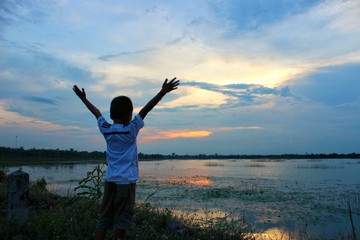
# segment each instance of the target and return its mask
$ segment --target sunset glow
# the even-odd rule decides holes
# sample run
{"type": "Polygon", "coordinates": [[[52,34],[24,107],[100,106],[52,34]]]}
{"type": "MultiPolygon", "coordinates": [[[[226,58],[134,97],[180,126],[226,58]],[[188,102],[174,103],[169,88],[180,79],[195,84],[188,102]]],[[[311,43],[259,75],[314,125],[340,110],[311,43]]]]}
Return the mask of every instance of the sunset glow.
{"type": "Polygon", "coordinates": [[[165,139],[184,138],[202,138],[210,136],[212,133],[212,132],[204,130],[191,131],[187,130],[174,130],[176,131],[172,131],[164,132],[154,133],[150,136],[144,136],[139,139],[140,142],[144,142],[156,140],[165,139]]]}
{"type": "Polygon", "coordinates": [[[113,1],[107,2],[95,0],[85,5],[78,1],[49,1],[45,5],[40,1],[4,1],[0,6],[1,15],[0,22],[0,104],[0,146],[13,146],[15,136],[20,136],[17,143],[25,148],[69,148],[88,151],[104,151],[104,142],[97,129],[96,120],[74,94],[71,88],[75,84],[85,89],[88,98],[110,123],[109,105],[112,99],[120,95],[130,96],[135,106],[133,117],[160,91],[164,79],[176,77],[181,81],[179,88],[165,96],[145,119],[145,127],[139,132],[139,148],[144,152],[191,154],[219,154],[242,153],[246,154],[358,152],[360,103],[358,91],[360,70],[360,4],[353,0],[279,1],[276,5],[268,1],[183,1],[179,2],[169,1],[113,1]]]}

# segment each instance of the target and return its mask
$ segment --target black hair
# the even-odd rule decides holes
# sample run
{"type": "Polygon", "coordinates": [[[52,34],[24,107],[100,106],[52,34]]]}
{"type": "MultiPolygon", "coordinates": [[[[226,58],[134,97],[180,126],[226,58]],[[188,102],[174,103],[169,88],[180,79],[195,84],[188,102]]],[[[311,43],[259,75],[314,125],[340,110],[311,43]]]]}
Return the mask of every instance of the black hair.
{"type": "Polygon", "coordinates": [[[121,119],[125,117],[130,113],[133,111],[133,106],[132,102],[129,97],[125,96],[118,96],[113,99],[110,106],[110,117],[112,120],[117,119],[121,119]]]}

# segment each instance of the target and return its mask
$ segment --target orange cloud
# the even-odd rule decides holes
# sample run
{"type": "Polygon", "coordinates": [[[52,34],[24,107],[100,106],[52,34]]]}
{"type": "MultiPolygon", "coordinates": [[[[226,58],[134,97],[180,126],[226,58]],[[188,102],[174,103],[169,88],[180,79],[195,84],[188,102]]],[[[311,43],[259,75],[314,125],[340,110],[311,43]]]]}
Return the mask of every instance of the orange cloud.
{"type": "Polygon", "coordinates": [[[139,137],[139,142],[143,143],[152,141],[157,140],[169,139],[180,138],[203,138],[208,137],[214,133],[217,132],[235,131],[240,130],[259,130],[263,129],[262,127],[258,126],[238,126],[236,127],[221,127],[215,128],[208,130],[183,130],[161,131],[157,131],[153,129],[146,128],[142,130],[142,134],[144,134],[139,137]]]}
{"type": "Polygon", "coordinates": [[[175,130],[173,131],[167,131],[159,132],[155,134],[150,135],[141,137],[140,140],[140,142],[146,142],[154,140],[168,139],[179,138],[201,138],[210,136],[213,132],[205,130],[193,130],[195,131],[189,130],[175,130]]]}

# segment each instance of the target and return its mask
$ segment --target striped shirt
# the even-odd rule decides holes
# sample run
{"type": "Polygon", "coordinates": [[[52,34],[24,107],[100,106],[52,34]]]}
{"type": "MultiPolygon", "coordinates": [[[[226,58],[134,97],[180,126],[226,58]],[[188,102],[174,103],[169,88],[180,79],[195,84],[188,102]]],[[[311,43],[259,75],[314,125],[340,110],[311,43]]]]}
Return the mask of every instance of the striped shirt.
{"type": "Polygon", "coordinates": [[[145,125],[140,115],[136,115],[134,119],[128,124],[109,124],[102,115],[98,119],[98,127],[105,139],[107,145],[106,152],[108,166],[106,171],[105,180],[111,182],[118,184],[122,184],[135,183],[138,179],[139,175],[138,158],[137,145],[136,140],[140,129],[145,125]]]}

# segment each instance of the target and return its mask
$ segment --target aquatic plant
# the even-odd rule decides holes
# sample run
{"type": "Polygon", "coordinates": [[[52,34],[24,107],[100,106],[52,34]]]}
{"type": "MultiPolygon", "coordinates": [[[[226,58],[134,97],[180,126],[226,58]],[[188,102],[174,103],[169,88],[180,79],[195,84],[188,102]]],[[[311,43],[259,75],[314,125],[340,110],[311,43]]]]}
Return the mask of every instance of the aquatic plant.
{"type": "Polygon", "coordinates": [[[215,162],[205,162],[204,166],[214,167],[223,166],[225,165],[223,163],[215,162]]]}
{"type": "Polygon", "coordinates": [[[265,164],[257,163],[250,163],[248,164],[243,165],[246,167],[266,167],[266,165],[265,164]]]}
{"type": "Polygon", "coordinates": [[[264,163],[269,162],[285,162],[286,159],[275,159],[265,158],[263,159],[251,159],[251,162],[266,162],[264,163]]]}
{"type": "Polygon", "coordinates": [[[342,166],[338,166],[326,164],[314,164],[312,165],[298,165],[297,168],[300,169],[340,169],[345,167],[342,166]]]}

